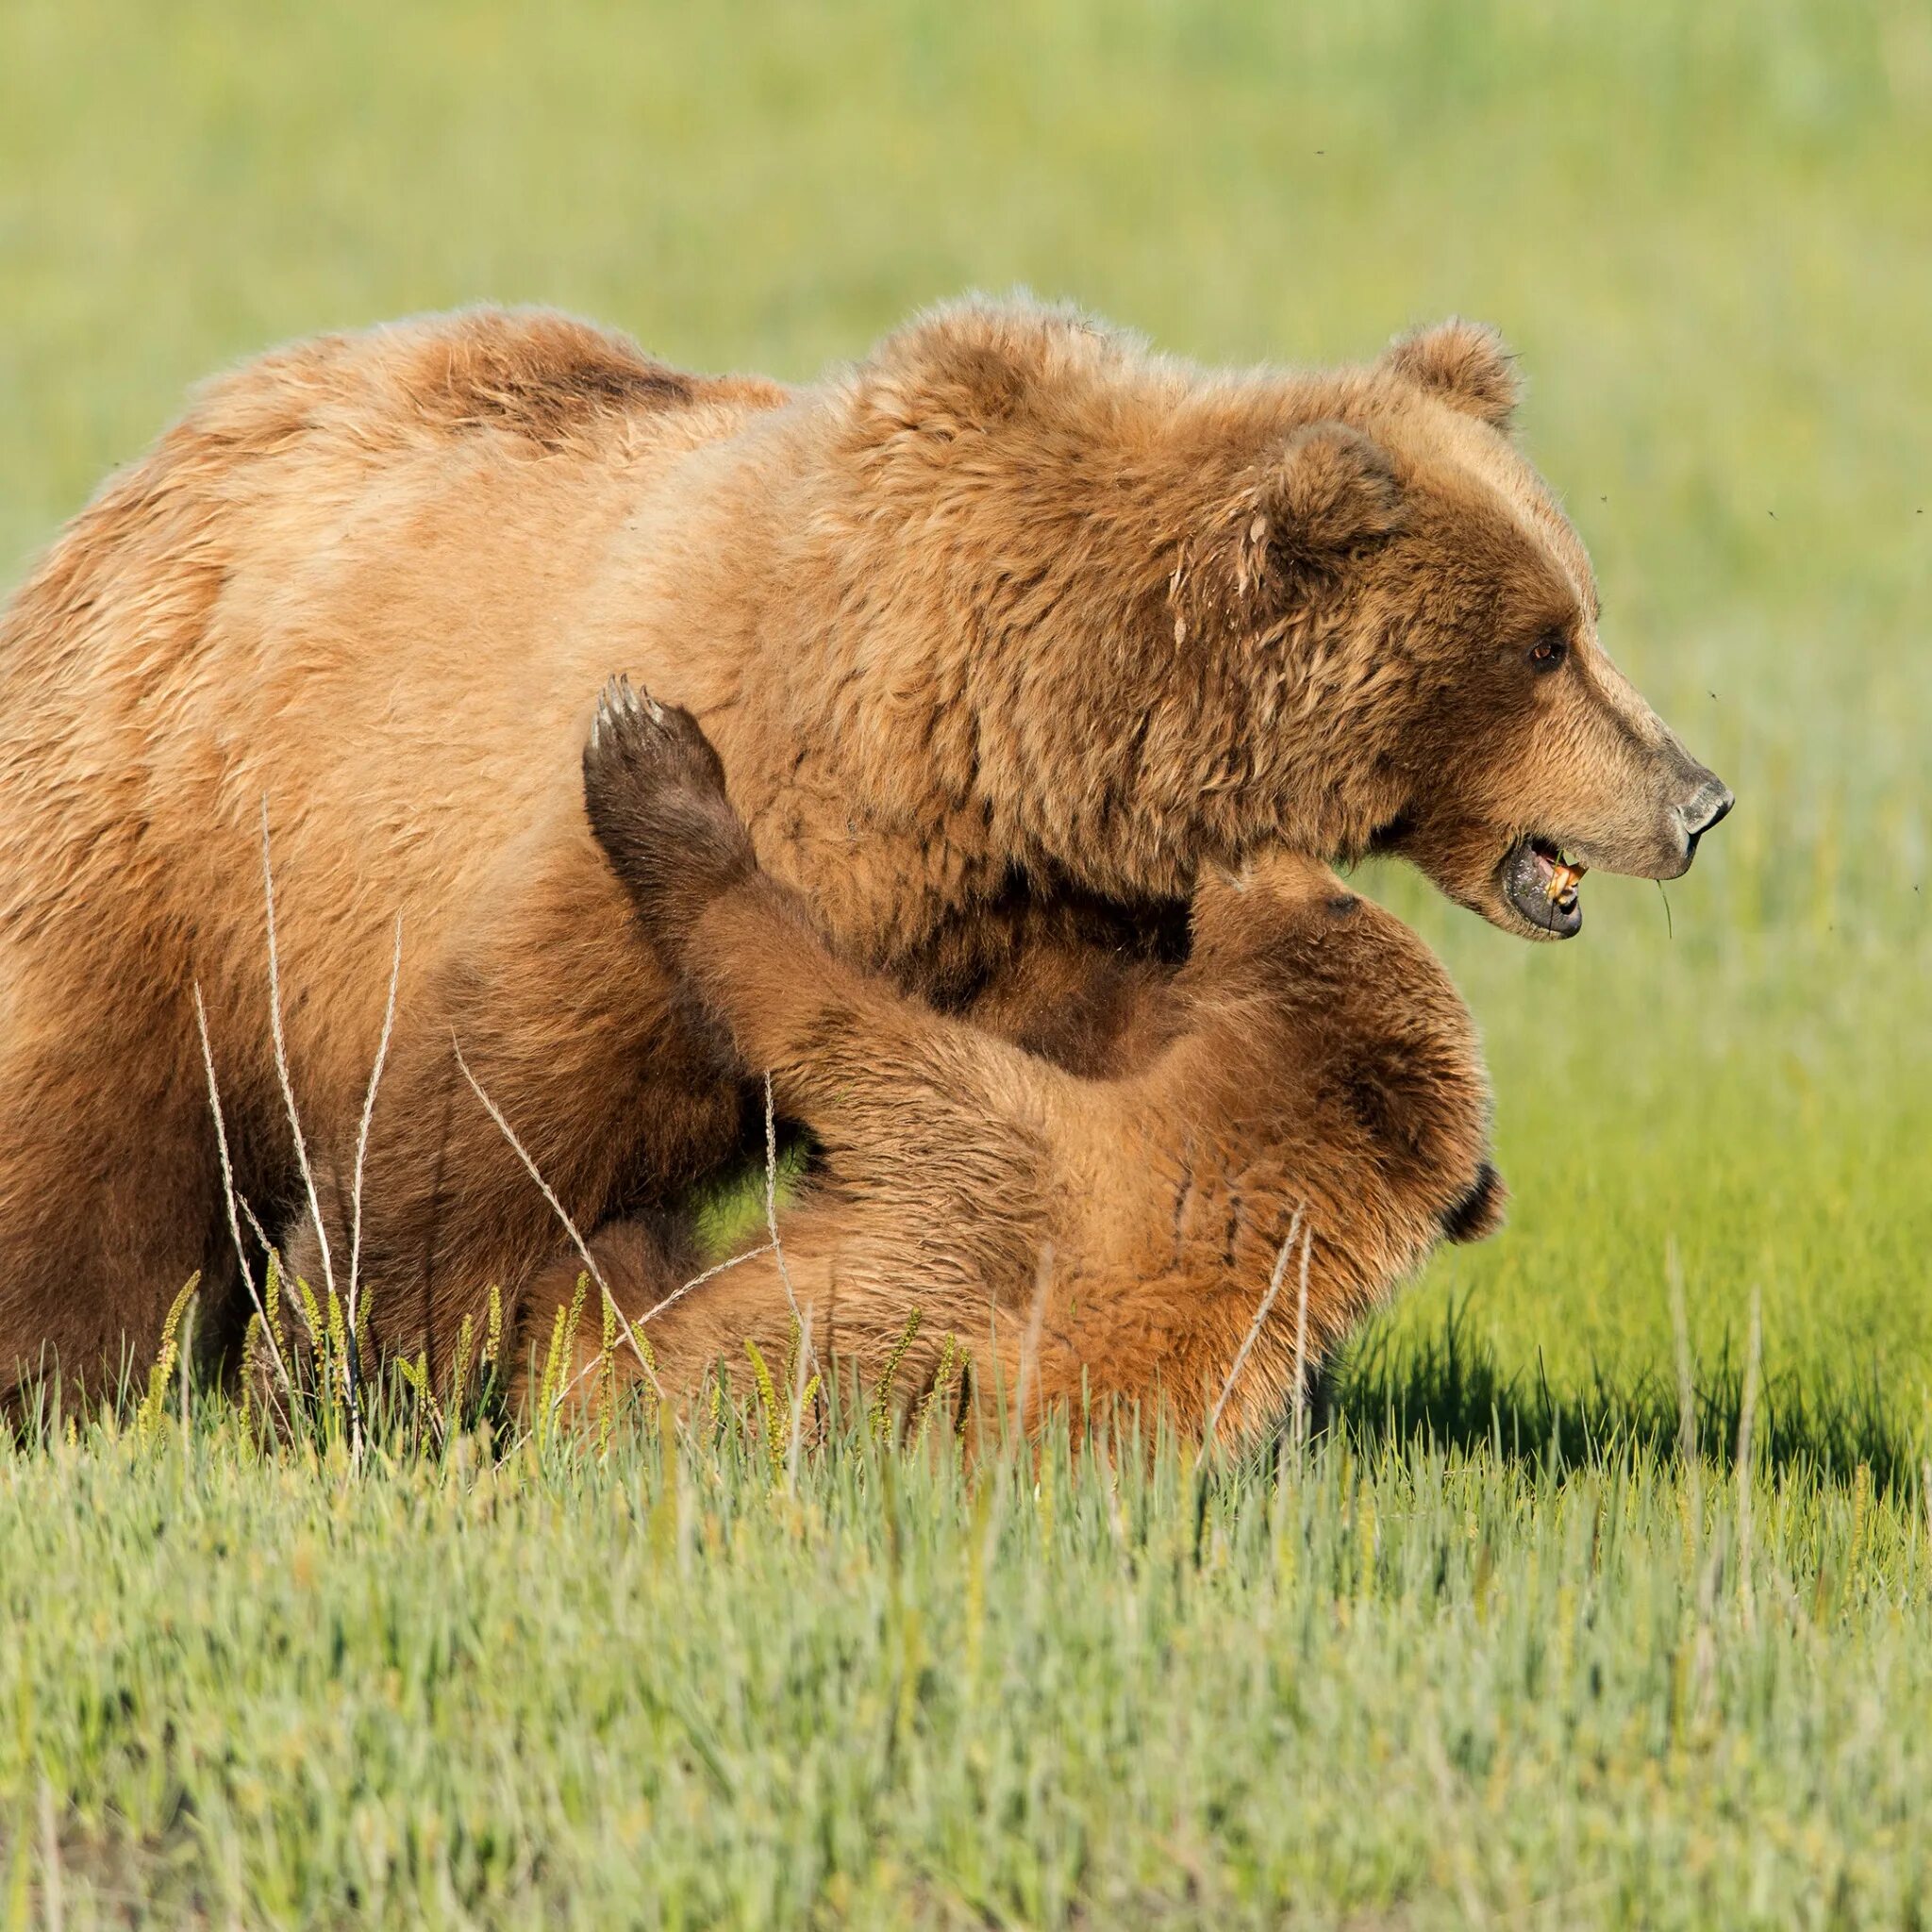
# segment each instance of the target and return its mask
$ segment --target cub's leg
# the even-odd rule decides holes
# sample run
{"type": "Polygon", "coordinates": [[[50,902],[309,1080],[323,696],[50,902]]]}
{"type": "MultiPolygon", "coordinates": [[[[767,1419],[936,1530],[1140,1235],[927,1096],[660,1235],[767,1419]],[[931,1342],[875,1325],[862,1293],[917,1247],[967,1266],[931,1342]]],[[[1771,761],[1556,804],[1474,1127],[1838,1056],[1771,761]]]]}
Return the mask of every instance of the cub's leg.
{"type": "MultiPolygon", "coordinates": [[[[824,1198],[798,1217],[795,1263],[835,1297],[841,1347],[866,1357],[902,1334],[913,1305],[937,1341],[951,1327],[965,1340],[1030,1302],[1039,1253],[1050,1238],[1054,1174],[1053,1118],[1068,1076],[972,1026],[939,1015],[839,960],[812,929],[800,901],[758,870],[745,829],[729,802],[717,758],[691,716],[615,684],[607,688],[585,755],[586,799],[592,826],[658,956],[722,1024],[745,1069],[771,1076],[776,1107],[812,1130],[826,1158],[824,1198]]],[[[716,1307],[755,1292],[746,1280],[701,1298],[716,1307]]]]}
{"type": "MultiPolygon", "coordinates": [[[[730,805],[717,758],[690,713],[638,695],[621,679],[607,689],[585,755],[586,797],[593,831],[632,900],[654,952],[724,1026],[742,1066],[772,1078],[776,1106],[814,1130],[849,1183],[872,1188],[906,1172],[908,1152],[971,1164],[963,1143],[1024,1141],[1034,1158],[1061,1077],[1030,1057],[969,1024],[941,1015],[841,960],[815,932],[801,900],[759,870],[746,830],[730,805]]],[[[996,1156],[983,1177],[989,1185],[1008,1181],[1010,1160],[996,1156]]]]}
{"type": "MultiPolygon", "coordinates": [[[[1296,923],[1342,915],[1317,903],[1336,889],[1324,873],[1291,871],[1297,911],[1272,891],[1205,888],[1196,908],[1201,942],[1164,1025],[1168,1037],[1153,1066],[1121,1080],[1077,1080],[972,1025],[933,1013],[838,960],[814,933],[799,902],[759,872],[709,747],[689,714],[609,687],[584,758],[590,820],[657,953],[722,1023],[748,1069],[769,1071],[777,1103],[813,1130],[827,1152],[829,1189],[781,1224],[791,1288],[764,1256],[668,1305],[646,1324],[674,1393],[686,1394],[709,1360],[739,1360],[747,1336],[767,1353],[783,1343],[792,1307],[811,1311],[813,1333],[876,1379],[918,1309],[921,1350],[908,1357],[915,1388],[931,1377],[945,1335],[963,1342],[980,1385],[1035,1427],[1047,1407],[1111,1414],[1113,1401],[1167,1403],[1183,1431],[1201,1427],[1246,1338],[1299,1197],[1293,1174],[1279,1164],[1279,1125],[1260,1100],[1275,1088],[1269,964],[1296,923]]],[[[1249,1429],[1254,1387],[1291,1374],[1294,1351],[1278,1315],[1258,1345],[1230,1432],[1249,1429]]],[[[637,1312],[667,1301],[675,1286],[664,1270],[617,1290],[637,1312]]],[[[1328,1299],[1326,1266],[1311,1281],[1311,1308],[1328,1299]]],[[[614,1248],[607,1273],[624,1276],[625,1256],[614,1248]]],[[[556,1289],[575,1278],[567,1257],[556,1289]]]]}

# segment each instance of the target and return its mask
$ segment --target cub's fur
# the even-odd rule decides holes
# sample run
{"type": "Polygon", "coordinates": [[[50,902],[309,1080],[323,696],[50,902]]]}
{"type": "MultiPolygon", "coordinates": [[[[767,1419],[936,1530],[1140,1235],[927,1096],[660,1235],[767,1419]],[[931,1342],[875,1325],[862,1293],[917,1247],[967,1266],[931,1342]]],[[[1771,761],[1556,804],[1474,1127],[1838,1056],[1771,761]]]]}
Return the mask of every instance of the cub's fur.
{"type": "MultiPolygon", "coordinates": [[[[590,818],[663,967],[723,1028],[747,1070],[769,1070],[778,1107],[808,1126],[824,1153],[824,1176],[780,1228],[788,1288],[772,1255],[761,1251],[673,1301],[690,1261],[640,1223],[612,1226],[591,1245],[601,1274],[649,1343],[662,1383],[688,1399],[715,1359],[742,1366],[745,1340],[782,1356],[796,1307],[808,1312],[814,1346],[877,1383],[895,1362],[897,1393],[916,1397],[938,1374],[951,1338],[984,1395],[998,1388],[1036,1424],[1049,1408],[1165,1401],[1182,1428],[1201,1429],[1228,1378],[1296,1222],[1308,1231],[1307,1334],[1299,1354],[1311,1366],[1442,1238],[1479,1239],[1500,1219],[1502,1189],[1488,1159],[1489,1091],[1469,1014],[1439,963],[1402,924],[1299,855],[1257,858],[1237,877],[1204,874],[1192,902],[1193,954],[1161,998],[1163,1044],[1143,1069],[1111,1080],[1086,1080],[906,997],[831,955],[798,897],[761,871],[725,792],[722,767],[689,714],[612,685],[584,759],[590,818]],[[898,1359],[915,1310],[917,1338],[898,1359]]],[[[1297,1358],[1298,1250],[1221,1416],[1229,1442],[1250,1441],[1286,1408],[1297,1358]]],[[[566,1254],[530,1297],[538,1315],[571,1295],[579,1262],[566,1254]]]]}

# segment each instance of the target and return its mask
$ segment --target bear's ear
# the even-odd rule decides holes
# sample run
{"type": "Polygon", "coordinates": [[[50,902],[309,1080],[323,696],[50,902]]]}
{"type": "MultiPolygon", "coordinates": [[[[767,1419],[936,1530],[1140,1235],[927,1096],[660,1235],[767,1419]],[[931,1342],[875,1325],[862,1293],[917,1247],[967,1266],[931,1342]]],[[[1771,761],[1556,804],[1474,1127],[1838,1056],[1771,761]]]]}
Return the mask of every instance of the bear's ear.
{"type": "Polygon", "coordinates": [[[1295,430],[1248,473],[1244,487],[1218,512],[1204,541],[1190,545],[1170,583],[1177,642],[1221,619],[1277,613],[1352,552],[1383,540],[1400,527],[1405,508],[1390,458],[1367,435],[1339,421],[1324,420],[1295,430]]]}
{"type": "Polygon", "coordinates": [[[1431,328],[1417,331],[1397,341],[1382,357],[1382,365],[1443,401],[1506,433],[1509,430],[1521,392],[1514,361],[1497,331],[1489,325],[1453,318],[1431,328]]]}
{"type": "Polygon", "coordinates": [[[996,341],[968,339],[944,344],[908,381],[906,393],[923,427],[988,427],[1012,417],[1021,408],[1037,373],[1009,344],[996,341]]]}
{"type": "Polygon", "coordinates": [[[932,311],[887,338],[858,373],[858,401],[861,413],[878,432],[911,433],[941,443],[963,432],[989,429],[1020,415],[1058,365],[1091,353],[1106,339],[1096,326],[1072,312],[1019,304],[1002,306],[967,302],[932,311]]]}
{"type": "Polygon", "coordinates": [[[1363,433],[1338,421],[1323,421],[1296,430],[1275,455],[1257,494],[1256,510],[1246,531],[1249,542],[1265,546],[1272,566],[1287,574],[1329,561],[1341,554],[1384,539],[1400,527],[1403,508],[1400,491],[1389,456],[1363,433]]]}

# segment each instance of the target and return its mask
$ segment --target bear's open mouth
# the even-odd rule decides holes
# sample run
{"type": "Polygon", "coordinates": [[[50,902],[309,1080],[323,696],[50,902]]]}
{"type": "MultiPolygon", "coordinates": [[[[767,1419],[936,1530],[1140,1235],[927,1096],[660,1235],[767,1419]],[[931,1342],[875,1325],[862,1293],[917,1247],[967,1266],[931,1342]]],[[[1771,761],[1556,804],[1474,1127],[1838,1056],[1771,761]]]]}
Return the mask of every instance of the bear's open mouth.
{"type": "Polygon", "coordinates": [[[1560,939],[1574,936],[1583,924],[1578,887],[1589,867],[1567,853],[1557,841],[1535,835],[1525,835],[1510,844],[1499,870],[1503,896],[1516,913],[1537,930],[1560,939]]]}

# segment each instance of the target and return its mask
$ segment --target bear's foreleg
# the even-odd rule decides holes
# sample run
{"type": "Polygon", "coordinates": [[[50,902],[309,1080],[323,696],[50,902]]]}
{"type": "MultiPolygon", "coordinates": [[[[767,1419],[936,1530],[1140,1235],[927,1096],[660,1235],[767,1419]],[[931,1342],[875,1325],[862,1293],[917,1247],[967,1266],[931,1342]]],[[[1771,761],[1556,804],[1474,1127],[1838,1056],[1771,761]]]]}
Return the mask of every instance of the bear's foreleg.
{"type": "MultiPolygon", "coordinates": [[[[464,1315],[481,1324],[494,1285],[510,1311],[563,1235],[557,1212],[523,1158],[586,1236],[612,1213],[673,1196],[728,1157],[744,1123],[738,1068],[720,1034],[676,989],[651,950],[638,944],[630,914],[574,805],[567,820],[544,830],[513,866],[397,1020],[375,1110],[362,1194],[359,1275],[377,1345],[441,1366],[453,1352],[464,1315]]],[[[345,1157],[320,1185],[337,1287],[346,1285],[352,1221],[345,1157]]],[[[319,1268],[320,1245],[310,1229],[295,1242],[295,1256],[319,1268]]]]}
{"type": "MultiPolygon", "coordinates": [[[[235,1339],[239,1276],[221,1203],[220,1166],[190,998],[177,990],[157,987],[131,968],[117,988],[79,979],[69,958],[54,972],[18,955],[0,957],[8,1024],[0,1028],[0,1417],[22,1407],[28,1386],[58,1374],[67,1407],[114,1393],[126,1377],[138,1386],[156,1357],[165,1315],[189,1278],[200,1273],[190,1337],[199,1357],[217,1353],[235,1339]]],[[[233,1095],[228,1129],[238,1165],[255,1146],[239,1096],[233,1095]]]]}

